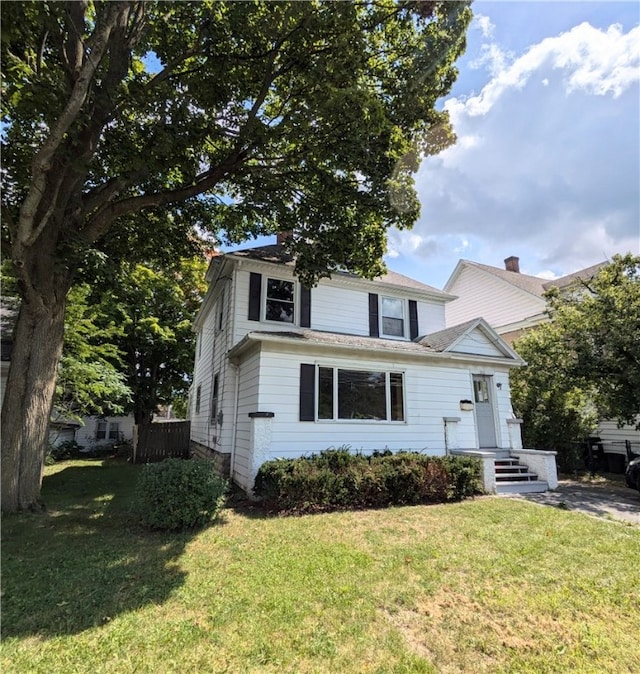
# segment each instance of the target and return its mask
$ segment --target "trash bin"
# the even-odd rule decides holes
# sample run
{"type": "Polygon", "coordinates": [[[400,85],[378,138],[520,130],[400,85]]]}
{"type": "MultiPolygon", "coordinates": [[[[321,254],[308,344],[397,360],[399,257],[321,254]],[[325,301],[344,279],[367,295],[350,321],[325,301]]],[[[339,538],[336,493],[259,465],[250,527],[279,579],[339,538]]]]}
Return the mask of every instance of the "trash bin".
{"type": "Polygon", "coordinates": [[[613,453],[605,453],[607,468],[608,472],[618,474],[623,474],[625,471],[625,457],[623,454],[613,453]]]}

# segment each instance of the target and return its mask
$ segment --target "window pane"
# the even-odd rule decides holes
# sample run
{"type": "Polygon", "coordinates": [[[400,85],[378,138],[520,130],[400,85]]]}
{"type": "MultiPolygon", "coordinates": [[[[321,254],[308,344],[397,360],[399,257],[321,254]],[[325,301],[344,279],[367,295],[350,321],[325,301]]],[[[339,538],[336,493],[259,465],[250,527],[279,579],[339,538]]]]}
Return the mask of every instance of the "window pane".
{"type": "Polygon", "coordinates": [[[474,394],[475,402],[480,403],[489,401],[488,385],[486,380],[474,380],[474,394]]]}
{"type": "Polygon", "coordinates": [[[290,302],[294,302],[294,286],[293,282],[273,279],[268,279],[267,286],[267,298],[269,299],[282,300],[290,302]]]}
{"type": "Polygon", "coordinates": [[[396,318],[403,319],[403,301],[398,299],[383,297],[382,300],[382,315],[386,317],[396,318]]]}
{"type": "Polygon", "coordinates": [[[391,412],[391,420],[396,421],[404,421],[404,406],[403,383],[403,377],[402,373],[390,373],[390,390],[391,412]]]}
{"type": "Polygon", "coordinates": [[[267,300],[266,307],[266,320],[293,323],[294,317],[294,304],[281,301],[267,300]]]}
{"type": "Polygon", "coordinates": [[[384,335],[397,336],[404,336],[404,304],[403,300],[385,297],[382,297],[381,303],[382,325],[382,332],[384,335]]]}
{"type": "Polygon", "coordinates": [[[382,328],[383,334],[387,335],[396,336],[404,336],[404,321],[400,319],[391,318],[383,317],[382,322],[382,328]]]}
{"type": "Polygon", "coordinates": [[[334,419],[333,406],[333,369],[320,367],[318,379],[318,419],[334,419]]]}
{"type": "Polygon", "coordinates": [[[338,418],[343,419],[365,419],[386,420],[386,395],[385,374],[380,372],[338,370],[338,418]]]}
{"type": "Polygon", "coordinates": [[[102,422],[102,421],[97,423],[96,430],[96,439],[106,439],[107,426],[107,422],[102,422]]]}
{"type": "Polygon", "coordinates": [[[117,422],[112,422],[109,426],[109,439],[115,439],[117,440],[119,436],[119,423],[117,422]]]}

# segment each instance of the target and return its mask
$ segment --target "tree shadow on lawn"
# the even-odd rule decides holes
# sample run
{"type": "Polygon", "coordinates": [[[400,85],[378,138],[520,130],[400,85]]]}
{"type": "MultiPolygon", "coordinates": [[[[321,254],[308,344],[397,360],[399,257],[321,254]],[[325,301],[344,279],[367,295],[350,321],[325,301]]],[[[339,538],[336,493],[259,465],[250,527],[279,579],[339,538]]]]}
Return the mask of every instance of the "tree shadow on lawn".
{"type": "Polygon", "coordinates": [[[107,623],[116,616],[148,605],[162,603],[185,582],[186,573],[180,569],[179,560],[187,544],[198,532],[174,533],[150,533],[137,525],[131,515],[131,504],[139,467],[110,461],[96,461],[95,465],[68,466],[44,479],[42,494],[49,511],[40,515],[16,515],[3,517],[2,546],[3,595],[2,600],[2,637],[35,635],[48,636],[72,634],[107,623]]]}

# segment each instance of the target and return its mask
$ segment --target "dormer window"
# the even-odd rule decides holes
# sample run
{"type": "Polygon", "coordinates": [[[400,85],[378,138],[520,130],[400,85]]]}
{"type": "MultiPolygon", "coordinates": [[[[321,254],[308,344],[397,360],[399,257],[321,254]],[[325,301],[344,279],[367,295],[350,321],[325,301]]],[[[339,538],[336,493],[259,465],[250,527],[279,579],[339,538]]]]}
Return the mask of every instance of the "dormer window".
{"type": "Polygon", "coordinates": [[[274,321],[290,323],[294,323],[295,312],[294,293],[294,282],[268,278],[266,285],[265,319],[269,321],[274,321]]]}
{"type": "Polygon", "coordinates": [[[405,337],[404,300],[393,298],[383,296],[381,299],[381,333],[384,336],[399,337],[405,337]]]}

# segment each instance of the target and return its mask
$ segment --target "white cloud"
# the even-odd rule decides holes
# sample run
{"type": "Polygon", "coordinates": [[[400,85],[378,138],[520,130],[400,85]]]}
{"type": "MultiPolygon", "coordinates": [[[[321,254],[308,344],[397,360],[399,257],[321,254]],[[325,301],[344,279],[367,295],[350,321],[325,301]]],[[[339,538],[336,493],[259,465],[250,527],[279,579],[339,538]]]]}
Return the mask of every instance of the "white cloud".
{"type": "Polygon", "coordinates": [[[500,265],[503,257],[521,254],[525,248],[537,256],[537,273],[563,274],[597,262],[617,252],[640,251],[640,199],[637,192],[640,181],[639,133],[640,26],[624,32],[618,24],[602,30],[583,23],[555,37],[547,37],[515,57],[505,58],[500,68],[501,45],[482,50],[476,62],[495,70],[478,95],[453,97],[446,102],[459,142],[438,156],[425,160],[416,178],[423,213],[412,233],[417,239],[402,238],[401,254],[427,259],[437,252],[460,257],[460,241],[475,241],[473,254],[491,256],[487,263],[500,265]]]}
{"type": "MultiPolygon", "coordinates": [[[[550,270],[543,270],[534,275],[538,277],[547,280],[553,280],[557,278],[559,278],[558,274],[550,270]]],[[[522,273],[527,273],[526,271],[522,273]]]]}
{"type": "Polygon", "coordinates": [[[463,110],[469,115],[486,115],[505,93],[512,89],[522,89],[527,83],[532,74],[546,66],[565,71],[567,93],[579,90],[600,95],[612,93],[616,98],[640,78],[640,25],[624,34],[620,25],[613,25],[606,31],[601,31],[583,22],[571,30],[556,37],[547,38],[534,46],[510,64],[511,58],[496,45],[482,45],[481,57],[471,63],[489,63],[493,79],[484,87],[479,95],[471,97],[462,102],[454,98],[447,101],[446,106],[453,118],[463,110]]]}
{"type": "Polygon", "coordinates": [[[481,48],[481,53],[479,57],[470,62],[470,67],[476,70],[486,65],[486,69],[493,77],[506,69],[513,60],[513,53],[502,50],[497,44],[491,44],[483,44],[481,48]]]}
{"type": "Polygon", "coordinates": [[[494,32],[495,27],[488,16],[480,14],[475,14],[471,24],[471,28],[480,30],[483,37],[487,38],[492,36],[494,32]]]}

